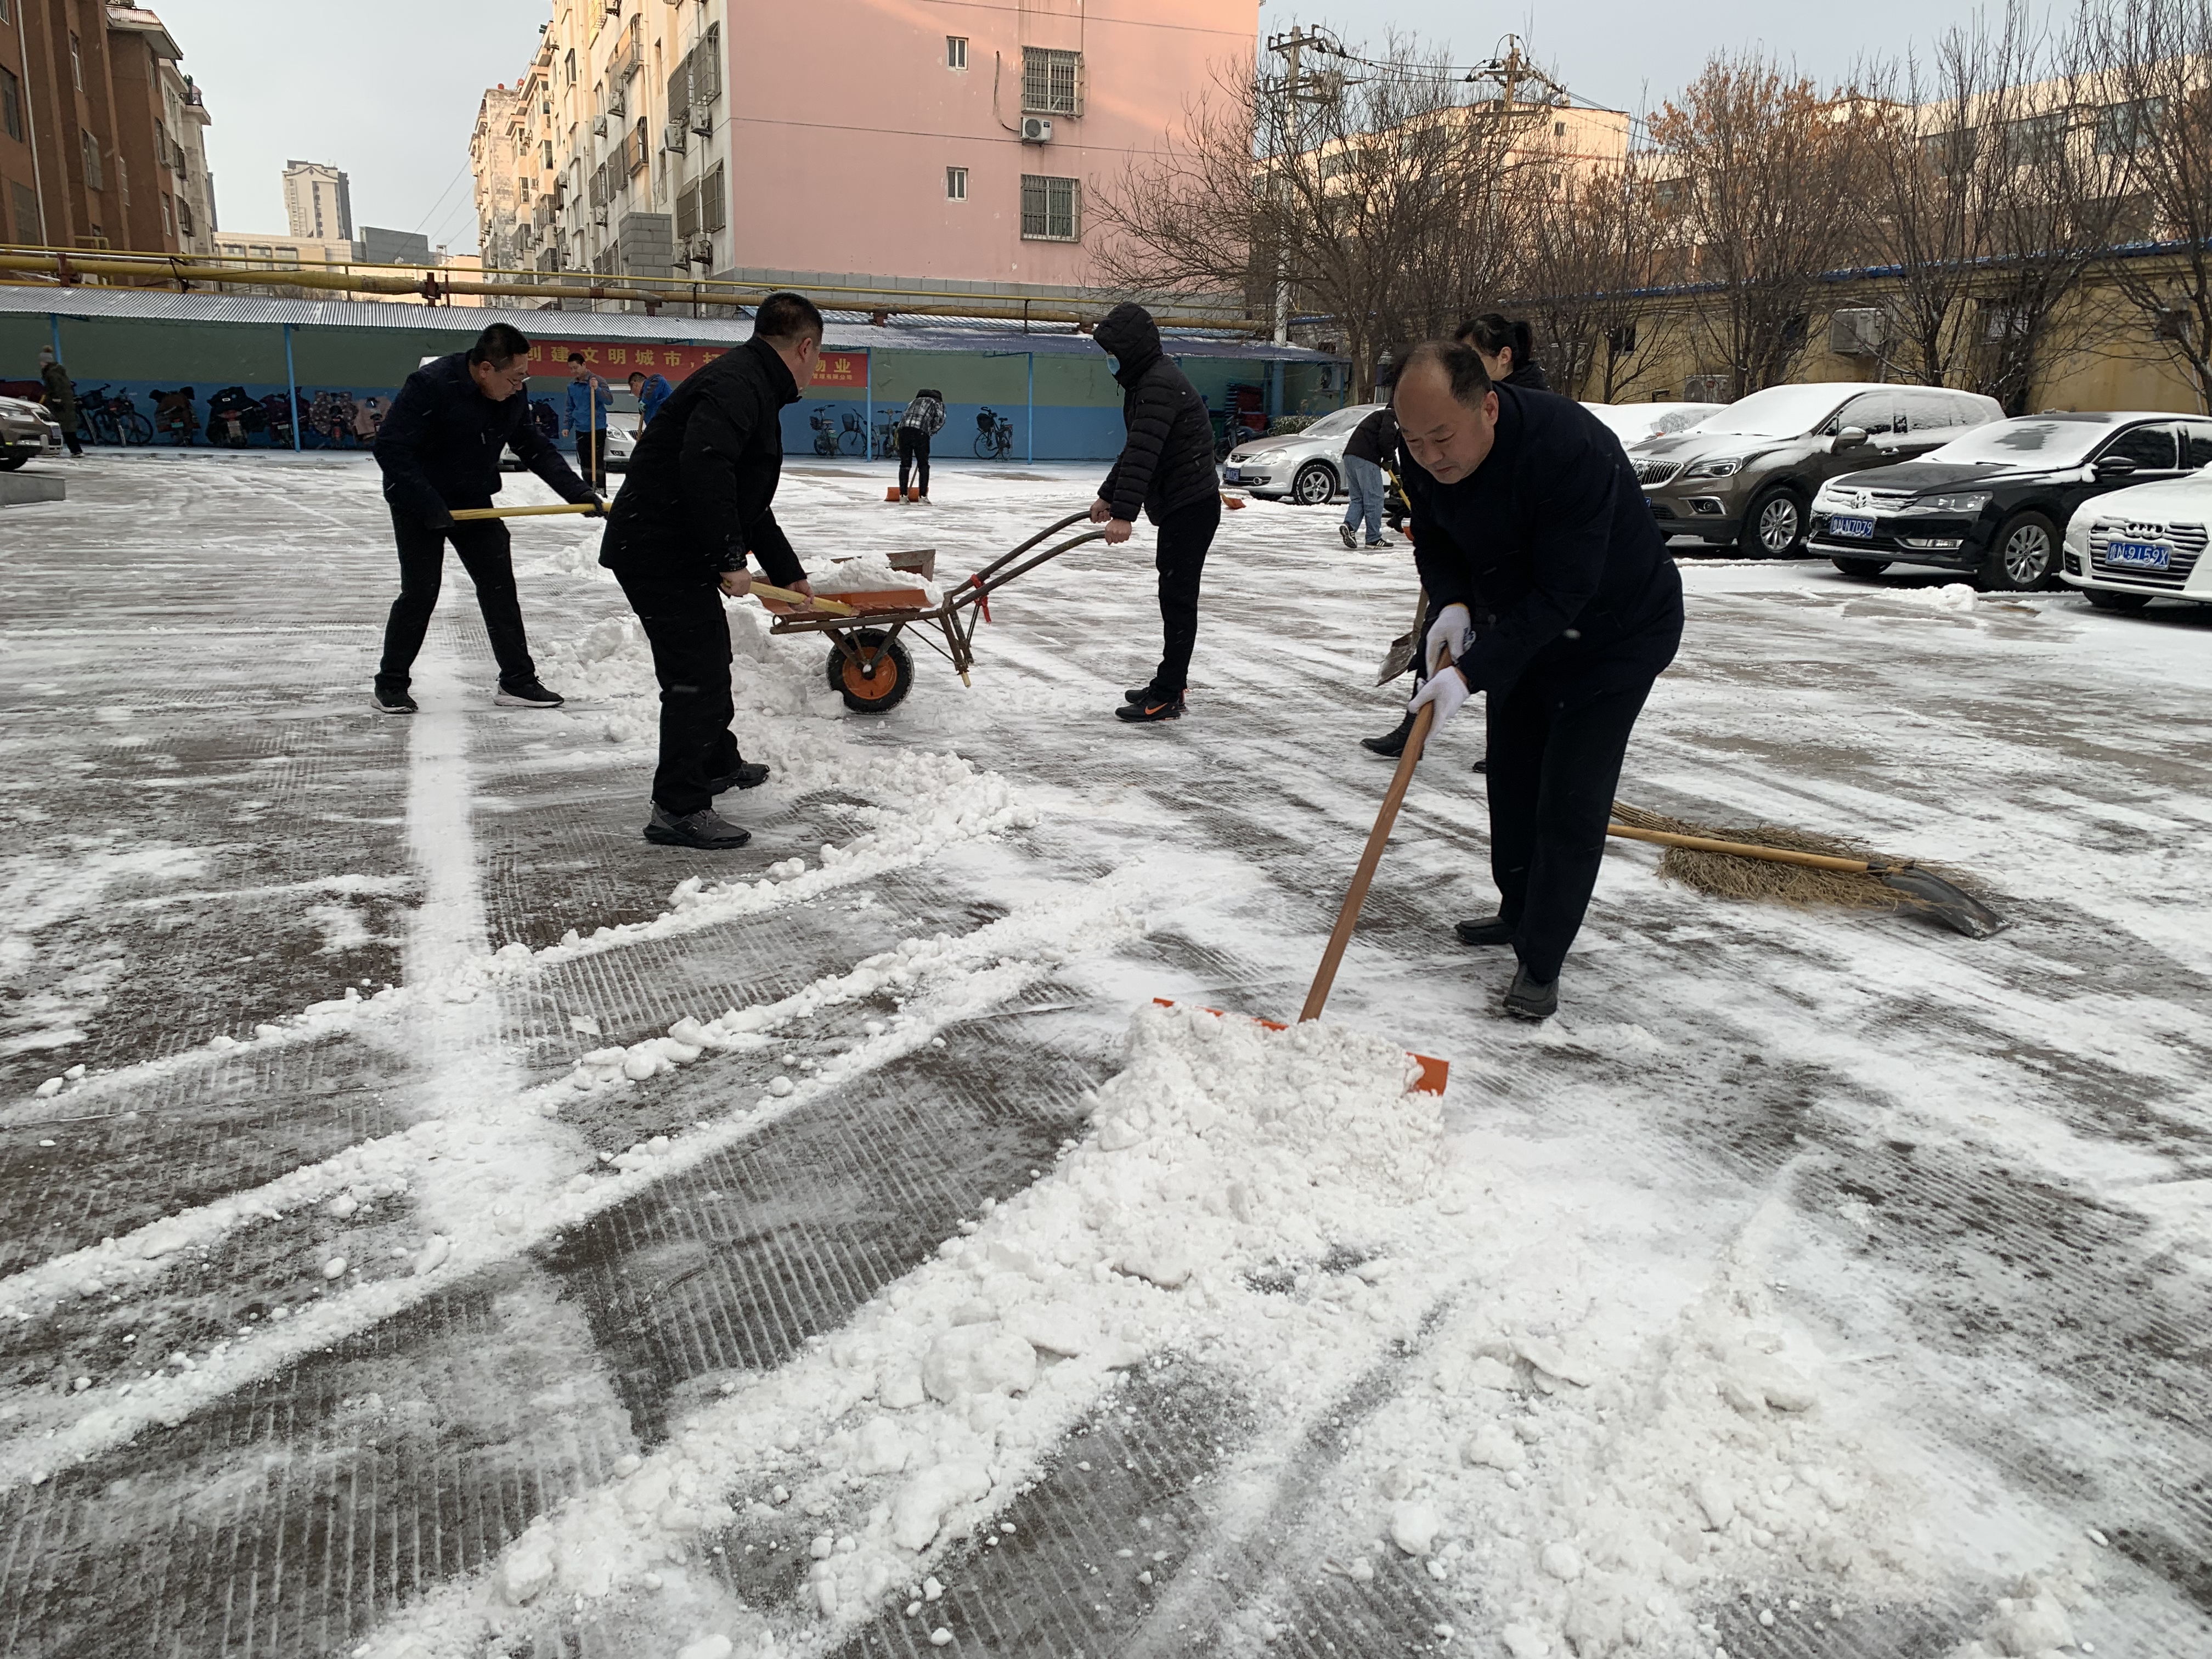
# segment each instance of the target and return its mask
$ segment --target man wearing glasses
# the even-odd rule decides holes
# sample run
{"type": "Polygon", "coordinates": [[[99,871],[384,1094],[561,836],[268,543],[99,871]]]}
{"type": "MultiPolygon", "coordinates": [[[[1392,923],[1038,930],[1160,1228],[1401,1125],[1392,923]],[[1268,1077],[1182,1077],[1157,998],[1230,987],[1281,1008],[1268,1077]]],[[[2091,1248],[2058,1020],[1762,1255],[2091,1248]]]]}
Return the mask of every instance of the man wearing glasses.
{"type": "Polygon", "coordinates": [[[567,501],[604,507],[596,495],[538,431],[527,406],[528,339],[508,324],[493,324],[470,349],[428,362],[410,375],[386,416],[374,448],[393,521],[401,573],[401,591],[390,612],[372,702],[377,712],[398,715],[418,712],[410,692],[411,666],[421,648],[440,590],[445,544],[449,540],[473,583],[499,672],[498,705],[523,708],[557,708],[563,700],[539,683],[528,650],[503,520],[455,521],[453,509],[489,507],[501,487],[500,456],[507,447],[567,501]]]}

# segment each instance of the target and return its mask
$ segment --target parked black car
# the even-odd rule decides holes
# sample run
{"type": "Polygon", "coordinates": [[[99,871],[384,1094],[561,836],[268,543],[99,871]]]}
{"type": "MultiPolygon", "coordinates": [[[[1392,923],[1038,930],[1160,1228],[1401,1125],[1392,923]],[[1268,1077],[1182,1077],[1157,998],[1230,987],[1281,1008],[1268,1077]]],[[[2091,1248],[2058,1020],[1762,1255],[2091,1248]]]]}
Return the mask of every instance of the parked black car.
{"type": "Polygon", "coordinates": [[[1876,575],[1895,562],[1966,572],[1983,589],[2020,591],[2058,585],[2063,528],[2081,503],[2122,486],[2175,477],[2212,463],[2212,419],[2148,411],[2093,412],[2056,411],[1980,426],[1916,461],[1838,477],[1822,485],[1813,503],[1808,550],[1829,556],[1838,568],[1857,577],[1876,575]]]}

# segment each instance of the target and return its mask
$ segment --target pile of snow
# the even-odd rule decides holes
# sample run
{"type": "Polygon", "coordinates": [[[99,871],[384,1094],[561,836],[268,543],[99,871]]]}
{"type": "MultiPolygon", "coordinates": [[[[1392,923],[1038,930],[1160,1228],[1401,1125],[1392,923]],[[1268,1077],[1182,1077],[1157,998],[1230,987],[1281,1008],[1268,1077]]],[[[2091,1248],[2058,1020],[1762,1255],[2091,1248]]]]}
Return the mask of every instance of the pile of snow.
{"type": "Polygon", "coordinates": [[[1972,613],[1981,596],[1971,584],[1954,582],[1931,588],[1899,588],[1886,590],[1881,595],[1884,599],[1941,611],[1962,614],[1972,613]]]}
{"type": "Polygon", "coordinates": [[[871,555],[814,562],[807,567],[808,578],[817,595],[834,595],[856,592],[921,589],[931,605],[941,602],[943,593],[935,583],[925,580],[919,573],[896,569],[884,556],[871,555]]]}

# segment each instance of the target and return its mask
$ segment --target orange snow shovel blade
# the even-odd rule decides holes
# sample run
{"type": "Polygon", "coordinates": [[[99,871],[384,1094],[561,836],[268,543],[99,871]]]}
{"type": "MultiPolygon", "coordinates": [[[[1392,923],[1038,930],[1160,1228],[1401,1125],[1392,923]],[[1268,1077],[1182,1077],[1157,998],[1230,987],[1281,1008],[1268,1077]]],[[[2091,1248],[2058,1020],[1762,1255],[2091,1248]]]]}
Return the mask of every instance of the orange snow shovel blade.
{"type": "MultiPolygon", "coordinates": [[[[1449,1067],[1448,1061],[1408,1051],[1408,1054],[1420,1067],[1419,1076],[1412,1086],[1413,1091],[1441,1096],[1445,1092],[1449,1067]]],[[[1254,1018],[1252,1022],[1271,1030],[1280,1031],[1291,1029],[1282,1023],[1262,1018],[1254,1018]]],[[[1155,1005],[1165,1007],[1178,1006],[1171,999],[1154,998],[1155,1005]]],[[[1200,1011],[1220,1018],[1231,1018],[1223,1011],[1203,1006],[1200,1011]]]]}

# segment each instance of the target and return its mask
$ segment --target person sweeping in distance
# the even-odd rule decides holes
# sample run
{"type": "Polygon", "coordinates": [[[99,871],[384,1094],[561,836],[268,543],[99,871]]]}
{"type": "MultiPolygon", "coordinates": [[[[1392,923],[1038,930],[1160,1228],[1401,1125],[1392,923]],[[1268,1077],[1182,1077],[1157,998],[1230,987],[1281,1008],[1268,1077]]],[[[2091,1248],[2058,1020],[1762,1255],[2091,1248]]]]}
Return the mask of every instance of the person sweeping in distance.
{"type": "Polygon", "coordinates": [[[1631,732],[1656,677],[1673,660],[1684,626],[1682,586],[1617,437],[1576,402],[1549,393],[1492,383],[1475,348],[1455,342],[1429,342],[1410,354],[1395,389],[1417,564],[1431,607],[1423,658],[1428,675],[1411,706],[1433,705],[1440,726],[1476,690],[1487,692],[1488,805],[1498,915],[1456,924],[1456,936],[1473,946],[1512,945],[1519,964],[1504,1006],[1516,1016],[1542,1020],[1556,1011],[1561,964],[1583,921],[1605,848],[1610,811],[1631,732]],[[1478,637],[1472,619],[1478,611],[1495,619],[1478,637]]]}
{"type": "Polygon", "coordinates": [[[749,550],[776,585],[811,596],[802,565],[772,513],[782,460],[781,413],[812,380],[823,335],[822,313],[802,295],[779,291],[760,302],[750,338],[686,379],[645,426],[611,514],[599,562],[614,573],[647,633],[661,692],[658,762],[646,840],[711,850],[742,848],[750,833],[715,812],[714,797],[763,782],[769,768],[743,760],[732,726],[731,637],[721,597],[750,593],[749,550]]]}
{"type": "Polygon", "coordinates": [[[1125,445],[1088,514],[1091,521],[1107,526],[1103,540],[1111,546],[1128,541],[1140,508],[1158,529],[1156,563],[1164,638],[1163,657],[1150,684],[1127,691],[1116,716],[1127,722],[1151,722],[1180,718],[1185,709],[1186,681],[1197,631],[1198,599],[1204,562],[1222,517],[1211,418],[1203,398],[1163,349],[1156,321],[1143,307],[1127,302],[1115,307],[1095,329],[1093,338],[1109,356],[1115,378],[1124,390],[1125,445]]]}
{"type": "Polygon", "coordinates": [[[900,499],[928,501],[930,483],[930,448],[932,438],[945,425],[945,413],[941,392],[933,388],[920,389],[900,417],[896,439],[899,465],[898,488],[900,499]],[[908,495],[909,469],[914,471],[916,495],[908,495]]]}
{"type": "Polygon", "coordinates": [[[408,376],[380,428],[373,448],[395,530],[402,588],[389,613],[372,706],[384,714],[412,714],[419,709],[410,695],[411,667],[422,647],[440,590],[445,545],[449,540],[472,581],[499,672],[498,705],[532,708],[557,708],[563,699],[540,684],[529,651],[513,570],[507,528],[502,520],[455,521],[452,509],[489,507],[501,487],[499,458],[507,448],[568,502],[599,505],[599,497],[540,432],[527,411],[528,339],[512,325],[494,323],[468,349],[432,361],[408,376]]]}

